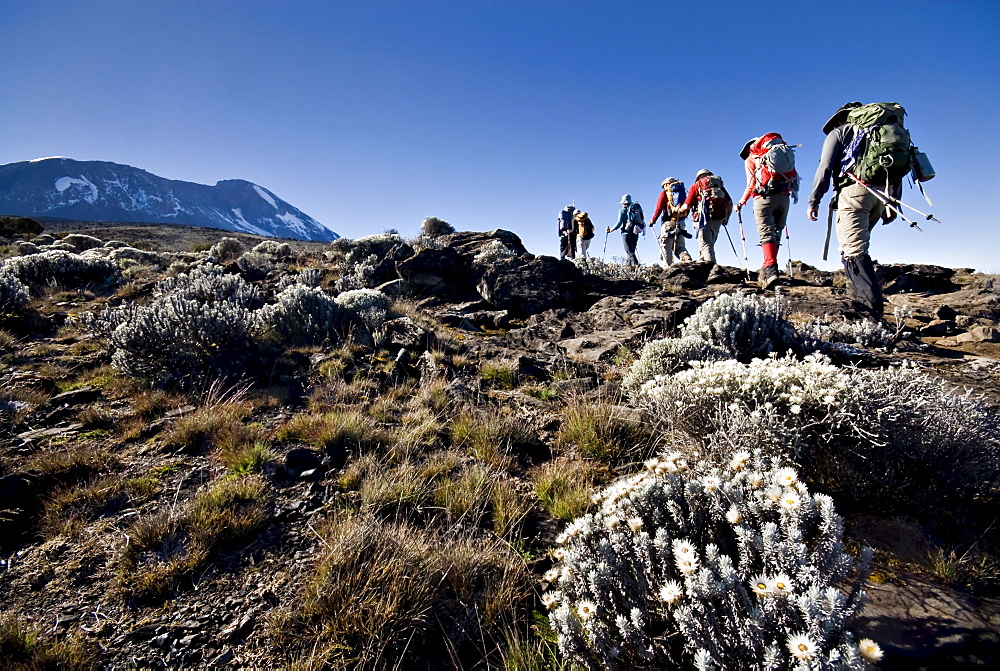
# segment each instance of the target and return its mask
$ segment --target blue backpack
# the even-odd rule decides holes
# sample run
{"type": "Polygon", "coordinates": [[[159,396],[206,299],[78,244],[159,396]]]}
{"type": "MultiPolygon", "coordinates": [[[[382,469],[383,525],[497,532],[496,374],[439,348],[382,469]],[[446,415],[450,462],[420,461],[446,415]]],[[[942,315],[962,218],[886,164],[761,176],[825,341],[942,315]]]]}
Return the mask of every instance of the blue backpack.
{"type": "Polygon", "coordinates": [[[627,232],[638,234],[644,230],[645,224],[643,211],[639,203],[634,202],[626,206],[627,216],[627,220],[630,225],[631,230],[627,232]]]}
{"type": "Polygon", "coordinates": [[[669,185],[671,196],[671,204],[673,208],[677,208],[685,202],[687,194],[687,191],[683,182],[675,181],[669,185]]]}

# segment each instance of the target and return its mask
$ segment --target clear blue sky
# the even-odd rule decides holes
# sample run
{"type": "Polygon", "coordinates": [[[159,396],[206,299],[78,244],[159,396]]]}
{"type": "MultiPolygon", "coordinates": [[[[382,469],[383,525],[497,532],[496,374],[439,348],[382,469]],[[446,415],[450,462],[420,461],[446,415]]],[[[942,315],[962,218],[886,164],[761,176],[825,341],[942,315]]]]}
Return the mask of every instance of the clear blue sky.
{"type": "MultiPolygon", "coordinates": [[[[939,176],[927,185],[942,225],[927,221],[923,234],[898,223],[876,229],[871,250],[879,261],[932,263],[999,272],[1000,123],[1000,2],[925,1],[887,2],[547,2],[296,2],[0,1],[0,164],[54,155],[131,164],[168,178],[212,184],[221,179],[243,178],[264,186],[344,236],[358,237],[392,227],[413,236],[426,215],[442,217],[461,230],[513,229],[535,254],[556,254],[555,215],[572,200],[589,212],[600,230],[614,222],[622,193],[631,193],[651,215],[662,179],[674,175],[689,184],[698,168],[709,168],[723,177],[735,198],[745,186],[739,151],[747,139],[773,130],[798,144],[798,169],[810,184],[823,138],[820,126],[844,101],[898,101],[906,107],[913,140],[930,155],[939,176]]],[[[825,223],[806,221],[804,198],[789,217],[792,256],[830,270],[839,263],[820,261],[825,223]]],[[[751,262],[760,265],[753,225],[746,221],[751,262]]],[[[651,236],[640,242],[640,256],[648,262],[657,256],[651,236]]],[[[738,264],[723,236],[717,249],[722,263],[738,264]]],[[[905,199],[926,210],[918,191],[905,191],[905,199]]],[[[617,234],[612,235],[607,254],[622,254],[617,234]]],[[[593,244],[600,254],[603,234],[593,244]]]]}

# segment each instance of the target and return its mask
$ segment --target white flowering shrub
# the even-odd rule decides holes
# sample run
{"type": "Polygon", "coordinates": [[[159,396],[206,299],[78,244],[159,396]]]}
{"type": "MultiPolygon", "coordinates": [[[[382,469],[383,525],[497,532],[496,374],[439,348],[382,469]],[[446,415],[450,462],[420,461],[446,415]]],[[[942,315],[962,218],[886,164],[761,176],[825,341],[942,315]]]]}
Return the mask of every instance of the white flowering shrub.
{"type": "Polygon", "coordinates": [[[249,309],[257,308],[262,302],[259,290],[255,286],[248,283],[239,275],[225,273],[220,266],[208,263],[194,268],[190,271],[157,283],[154,293],[159,296],[175,293],[187,299],[209,303],[230,302],[249,309]]]}
{"type": "Polygon", "coordinates": [[[690,469],[679,454],[649,460],[645,472],[616,482],[595,497],[600,509],[572,522],[558,539],[554,555],[560,562],[544,576],[551,588],[543,597],[563,656],[590,669],[680,668],[719,669],[865,669],[880,656],[876,645],[859,646],[847,628],[864,604],[863,586],[871,568],[872,550],[865,547],[857,561],[843,550],[842,522],[829,495],[811,494],[793,469],[748,452],[738,452],[724,468],[700,462],[690,469]]]}
{"type": "Polygon", "coordinates": [[[372,334],[385,322],[392,301],[384,293],[371,289],[358,289],[339,294],[335,300],[342,307],[360,318],[360,319],[372,334]]]}
{"type": "Polygon", "coordinates": [[[835,321],[824,318],[818,318],[800,327],[800,331],[809,337],[832,344],[834,350],[840,349],[836,345],[858,345],[869,348],[885,348],[896,342],[902,334],[905,325],[906,309],[898,306],[894,310],[896,321],[896,329],[892,330],[884,326],[882,322],[868,319],[849,320],[845,318],[835,321]]]}
{"type": "Polygon", "coordinates": [[[62,243],[71,245],[80,251],[83,251],[104,246],[104,241],[92,236],[76,233],[65,235],[61,240],[62,243]]]}
{"type": "Polygon", "coordinates": [[[343,292],[367,288],[374,284],[374,279],[379,259],[378,255],[372,254],[365,258],[355,261],[345,261],[340,267],[340,276],[335,284],[336,291],[343,292]]]}
{"type": "Polygon", "coordinates": [[[145,265],[154,266],[162,265],[162,261],[160,255],[152,251],[141,250],[130,246],[112,247],[105,245],[105,249],[110,249],[107,258],[119,263],[120,268],[125,260],[132,261],[145,265]]]}
{"type": "Polygon", "coordinates": [[[348,310],[337,303],[334,298],[325,293],[321,289],[294,283],[279,294],[276,302],[257,311],[254,316],[254,328],[257,333],[268,336],[288,345],[313,345],[339,341],[342,337],[350,317],[348,310]]]}
{"type": "Polygon", "coordinates": [[[258,281],[264,279],[270,272],[276,268],[274,257],[266,253],[252,251],[243,254],[238,258],[236,262],[244,278],[249,281],[258,281]]]}
{"type": "Polygon", "coordinates": [[[292,251],[289,244],[272,240],[266,240],[253,247],[252,252],[260,254],[266,254],[281,258],[286,258],[291,256],[292,251]]]}
{"type": "Polygon", "coordinates": [[[836,367],[823,355],[813,354],[800,361],[792,357],[753,360],[746,364],[733,360],[693,364],[691,369],[656,377],[642,385],[632,400],[665,430],[681,432],[717,454],[739,446],[751,446],[809,466],[808,478],[852,507],[870,512],[918,514],[947,526],[953,517],[972,528],[988,528],[988,510],[1000,504],[1000,495],[993,483],[1000,481],[1000,427],[985,401],[951,388],[947,383],[909,367],[868,370],[836,367]]]}
{"type": "Polygon", "coordinates": [[[788,307],[780,297],[772,298],[735,293],[718,295],[702,304],[691,317],[687,319],[681,332],[682,337],[698,337],[724,348],[733,356],[744,360],[754,357],[765,356],[771,352],[810,351],[815,348],[815,344],[808,343],[787,318],[788,307]]]}
{"type": "Polygon", "coordinates": [[[305,286],[312,287],[319,287],[322,281],[324,273],[322,269],[318,268],[303,268],[299,273],[296,279],[297,282],[305,286]]]}
{"type": "Polygon", "coordinates": [[[494,239],[488,242],[480,248],[480,250],[473,259],[474,264],[481,267],[488,267],[508,262],[517,259],[517,254],[511,250],[499,240],[494,239]]]}
{"type": "Polygon", "coordinates": [[[651,341],[644,345],[637,360],[630,367],[623,378],[622,389],[628,398],[632,398],[637,394],[642,385],[657,376],[668,375],[688,367],[692,361],[715,361],[729,358],[729,352],[699,337],[689,336],[680,338],[668,338],[651,341]]]}
{"type": "Polygon", "coordinates": [[[13,255],[26,255],[37,254],[42,250],[34,243],[21,240],[23,241],[16,241],[12,246],[13,255]]]}
{"type": "Polygon", "coordinates": [[[617,281],[638,281],[650,283],[658,270],[652,266],[631,266],[625,263],[625,259],[621,257],[612,257],[612,262],[606,262],[599,258],[592,257],[587,259],[578,258],[574,262],[583,272],[600,277],[606,280],[617,281]]]}
{"type": "Polygon", "coordinates": [[[103,258],[82,255],[62,250],[49,250],[40,253],[6,259],[0,268],[11,273],[31,289],[37,290],[48,285],[60,285],[66,287],[77,287],[91,285],[116,285],[122,280],[117,265],[111,261],[103,258]]]}
{"type": "Polygon", "coordinates": [[[244,246],[238,239],[229,237],[224,237],[211,247],[208,254],[217,262],[223,263],[231,261],[240,256],[244,251],[244,246]]]}
{"type": "Polygon", "coordinates": [[[348,242],[350,250],[347,256],[348,261],[358,262],[372,255],[376,255],[376,262],[386,256],[394,247],[405,243],[404,239],[396,232],[391,231],[371,235],[356,239],[348,242]]]}
{"type": "Polygon", "coordinates": [[[21,310],[28,302],[30,298],[28,288],[11,272],[7,270],[0,270],[0,313],[12,313],[21,310]]]}

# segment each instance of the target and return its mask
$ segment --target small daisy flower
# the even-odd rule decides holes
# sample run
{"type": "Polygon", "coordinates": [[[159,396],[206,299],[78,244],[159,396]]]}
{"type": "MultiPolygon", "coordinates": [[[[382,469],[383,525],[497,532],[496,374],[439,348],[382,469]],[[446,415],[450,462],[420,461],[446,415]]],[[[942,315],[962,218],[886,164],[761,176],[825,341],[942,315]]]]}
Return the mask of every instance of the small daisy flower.
{"type": "Polygon", "coordinates": [[[664,471],[668,473],[676,473],[680,470],[678,467],[676,462],[672,460],[667,460],[662,466],[664,471]]]}
{"type": "Polygon", "coordinates": [[[614,516],[610,516],[605,518],[604,522],[607,529],[611,530],[615,530],[621,525],[621,521],[618,517],[614,516]]]}
{"type": "Polygon", "coordinates": [[[782,494],[779,501],[779,505],[783,510],[791,512],[799,508],[801,504],[801,498],[797,493],[790,489],[782,494]]]}
{"type": "Polygon", "coordinates": [[[801,406],[798,404],[794,404],[789,407],[791,413],[796,415],[801,413],[801,406]]]}
{"type": "Polygon", "coordinates": [[[696,556],[692,555],[690,558],[684,557],[678,557],[675,562],[677,568],[682,574],[687,575],[694,573],[698,567],[698,560],[696,556]]]}
{"type": "Polygon", "coordinates": [[[876,663],[882,659],[883,652],[878,644],[871,639],[866,638],[859,641],[858,644],[859,652],[865,660],[871,663],[876,663]]]}
{"type": "Polygon", "coordinates": [[[553,558],[559,561],[563,560],[566,555],[566,550],[563,548],[556,548],[552,553],[553,558]]]}
{"type": "Polygon", "coordinates": [[[645,468],[649,470],[653,470],[659,465],[660,461],[658,458],[654,457],[647,460],[644,463],[645,468]]]}
{"type": "Polygon", "coordinates": [[[787,646],[793,657],[803,661],[807,661],[816,657],[818,653],[818,645],[806,634],[805,633],[790,635],[787,640],[787,646]]]}
{"type": "Polygon", "coordinates": [[[798,481],[797,474],[794,468],[784,467],[777,470],[774,477],[775,482],[780,485],[787,487],[790,487],[798,481]]]}
{"type": "Polygon", "coordinates": [[[749,452],[741,451],[734,454],[729,467],[734,471],[739,471],[743,469],[748,461],[750,460],[751,456],[749,452]]]}
{"type": "Polygon", "coordinates": [[[761,486],[763,482],[763,477],[760,473],[752,472],[747,474],[747,482],[750,486],[755,488],[761,486]]]}
{"type": "Polygon", "coordinates": [[[729,523],[735,525],[742,523],[742,516],[737,506],[733,505],[728,510],[726,514],[726,518],[729,523]]]}
{"type": "Polygon", "coordinates": [[[702,480],[702,484],[705,490],[706,491],[711,493],[717,491],[720,485],[720,479],[715,476],[709,475],[702,480]]]}
{"type": "Polygon", "coordinates": [[[773,485],[768,487],[765,493],[769,499],[773,502],[777,503],[781,499],[782,495],[782,488],[775,485],[773,485]]]}
{"type": "Polygon", "coordinates": [[[628,526],[634,533],[638,533],[642,529],[643,525],[643,520],[638,517],[633,517],[628,520],[628,526]]]}
{"type": "Polygon", "coordinates": [[[543,575],[543,580],[550,583],[555,582],[560,577],[561,572],[558,568],[553,568],[546,571],[543,575]]]}
{"type": "Polygon", "coordinates": [[[790,594],[792,589],[792,583],[788,576],[784,573],[780,573],[775,575],[771,578],[770,583],[773,593],[778,596],[786,596],[790,594]]]}
{"type": "Polygon", "coordinates": [[[542,602],[545,607],[550,610],[556,606],[558,602],[558,596],[556,592],[547,592],[542,595],[542,602]]]}
{"type": "Polygon", "coordinates": [[[673,552],[676,558],[685,558],[696,557],[697,555],[694,545],[689,540],[675,540],[672,544],[673,552]]]}
{"type": "Polygon", "coordinates": [[[681,584],[676,581],[669,581],[660,588],[659,592],[659,596],[661,600],[669,604],[674,604],[683,597],[684,593],[681,584]]]}
{"type": "Polygon", "coordinates": [[[581,619],[585,621],[589,619],[595,615],[597,608],[593,601],[583,600],[577,606],[577,611],[581,619]]]}
{"type": "Polygon", "coordinates": [[[750,585],[752,591],[759,597],[766,597],[772,595],[772,588],[771,581],[762,575],[758,575],[751,580],[750,585]]]}

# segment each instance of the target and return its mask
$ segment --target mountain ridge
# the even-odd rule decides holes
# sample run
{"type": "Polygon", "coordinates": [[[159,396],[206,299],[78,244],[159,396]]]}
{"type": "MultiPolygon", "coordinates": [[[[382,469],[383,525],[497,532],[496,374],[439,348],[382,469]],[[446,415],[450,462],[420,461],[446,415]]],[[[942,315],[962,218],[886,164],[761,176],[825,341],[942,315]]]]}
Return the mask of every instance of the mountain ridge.
{"type": "Polygon", "coordinates": [[[81,221],[131,221],[139,223],[177,224],[301,240],[330,241],[340,238],[338,234],[282,199],[265,187],[243,179],[227,179],[208,185],[161,177],[141,168],[107,161],[82,161],[61,157],[46,158],[0,165],[0,214],[71,219],[81,221]]]}

